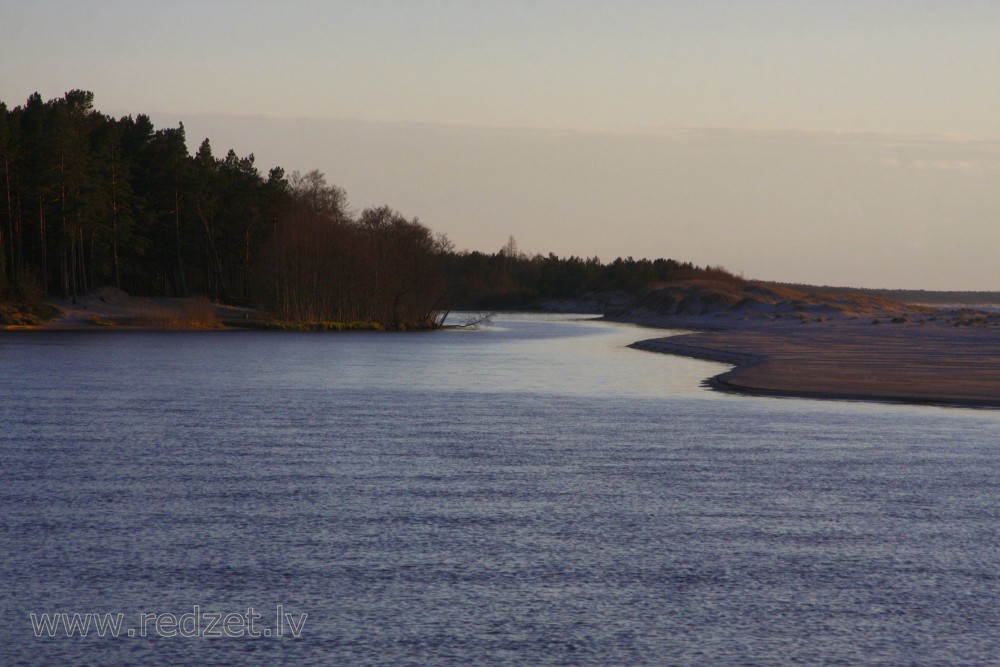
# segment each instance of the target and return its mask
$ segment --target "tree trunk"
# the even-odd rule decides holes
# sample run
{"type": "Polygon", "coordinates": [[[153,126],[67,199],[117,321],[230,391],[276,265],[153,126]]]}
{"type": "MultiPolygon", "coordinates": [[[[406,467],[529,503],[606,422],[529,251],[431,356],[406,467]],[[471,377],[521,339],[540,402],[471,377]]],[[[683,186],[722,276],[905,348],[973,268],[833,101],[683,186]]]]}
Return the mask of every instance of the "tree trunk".
{"type": "Polygon", "coordinates": [[[83,232],[81,223],[78,229],[79,256],[80,270],[80,283],[82,287],[82,291],[85,295],[89,291],[88,286],[86,266],[85,258],[86,256],[83,232]]]}
{"type": "Polygon", "coordinates": [[[183,261],[182,256],[179,220],[179,203],[180,199],[179,192],[175,187],[175,224],[176,246],[177,258],[178,280],[178,286],[179,296],[187,297],[187,289],[183,261]]]}
{"type": "Polygon", "coordinates": [[[121,283],[118,250],[118,217],[117,194],[117,176],[115,159],[112,151],[111,166],[111,178],[112,176],[111,189],[112,225],[113,229],[112,240],[112,252],[113,270],[116,288],[121,289],[121,283]]]}
{"type": "Polygon", "coordinates": [[[49,276],[47,260],[46,225],[42,200],[39,196],[39,227],[42,273],[43,291],[47,293],[49,284],[49,276]]]}

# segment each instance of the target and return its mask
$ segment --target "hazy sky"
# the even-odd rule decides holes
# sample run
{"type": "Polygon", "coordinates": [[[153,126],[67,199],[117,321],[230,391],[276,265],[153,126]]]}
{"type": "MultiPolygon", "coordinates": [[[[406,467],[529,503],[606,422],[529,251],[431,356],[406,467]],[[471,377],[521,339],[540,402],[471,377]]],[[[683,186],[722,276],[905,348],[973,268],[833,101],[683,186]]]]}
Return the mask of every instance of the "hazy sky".
{"type": "Polygon", "coordinates": [[[752,277],[853,285],[1000,290],[1000,0],[808,0],[546,1],[168,2],[68,2],[0,0],[0,100],[14,107],[36,89],[47,100],[75,87],[94,91],[97,109],[114,114],[149,112],[159,127],[184,122],[192,151],[208,135],[217,154],[254,152],[262,172],[277,163],[291,171],[318,168],[347,191],[355,208],[386,203],[450,236],[460,247],[496,251],[513,233],[523,250],[556,254],[662,256],[726,266],[752,277]]]}

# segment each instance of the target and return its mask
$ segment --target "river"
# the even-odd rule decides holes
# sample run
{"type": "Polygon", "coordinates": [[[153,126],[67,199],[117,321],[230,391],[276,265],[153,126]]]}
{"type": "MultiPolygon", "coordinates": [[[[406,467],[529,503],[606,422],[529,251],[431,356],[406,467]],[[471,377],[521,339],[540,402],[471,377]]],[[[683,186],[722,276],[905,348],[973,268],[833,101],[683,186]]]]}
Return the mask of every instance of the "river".
{"type": "Polygon", "coordinates": [[[425,333],[85,332],[0,333],[0,587],[0,650],[5,664],[599,665],[900,664],[982,664],[1000,659],[1000,411],[732,396],[705,389],[700,382],[726,366],[627,349],[626,344],[664,332],[563,316],[508,315],[483,329],[425,333]],[[73,613],[121,614],[117,637],[67,637],[64,627],[43,624],[73,613]]]}

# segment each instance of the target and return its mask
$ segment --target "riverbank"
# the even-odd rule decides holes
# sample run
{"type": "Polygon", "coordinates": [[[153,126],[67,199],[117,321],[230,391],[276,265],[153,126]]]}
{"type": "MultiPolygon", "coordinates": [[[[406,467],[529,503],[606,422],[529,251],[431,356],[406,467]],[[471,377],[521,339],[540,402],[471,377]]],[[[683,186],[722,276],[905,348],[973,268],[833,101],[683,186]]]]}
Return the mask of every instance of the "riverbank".
{"type": "MultiPolygon", "coordinates": [[[[734,369],[706,380],[715,389],[756,395],[896,402],[1000,408],[1000,314],[963,310],[935,310],[924,308],[863,315],[856,311],[817,314],[808,312],[780,313],[752,307],[727,313],[665,315],[643,311],[626,312],[606,319],[671,329],[696,330],[693,334],[638,341],[632,348],[731,363],[734,369]]],[[[183,330],[240,329],[246,328],[285,329],[254,310],[193,299],[132,297],[118,290],[106,288],[73,301],[66,299],[47,301],[59,311],[58,316],[38,324],[5,326],[0,328],[56,331],[124,329],[183,330]]]]}
{"type": "Polygon", "coordinates": [[[890,318],[808,318],[738,319],[719,316],[697,317],[619,317],[611,319],[673,329],[702,329],[694,333],[640,341],[631,346],[638,349],[725,362],[736,367],[707,381],[710,386],[719,390],[757,395],[1000,408],[1000,315],[965,311],[935,311],[890,318]]]}
{"type": "Polygon", "coordinates": [[[262,315],[256,310],[214,303],[202,298],[134,297],[120,290],[106,287],[74,299],[64,298],[47,298],[42,306],[47,310],[47,317],[6,317],[7,324],[0,328],[8,330],[54,330],[58,331],[97,330],[112,328],[165,330],[206,330],[250,326],[263,322],[262,315]]]}
{"type": "Polygon", "coordinates": [[[387,325],[376,322],[354,321],[298,321],[278,320],[264,312],[251,308],[215,303],[204,297],[134,297],[112,287],[103,287],[91,293],[75,298],[49,298],[33,307],[22,304],[0,304],[0,331],[78,331],[119,330],[190,330],[194,331],[255,329],[259,330],[308,332],[323,331],[401,331],[423,330],[419,326],[387,325]]]}

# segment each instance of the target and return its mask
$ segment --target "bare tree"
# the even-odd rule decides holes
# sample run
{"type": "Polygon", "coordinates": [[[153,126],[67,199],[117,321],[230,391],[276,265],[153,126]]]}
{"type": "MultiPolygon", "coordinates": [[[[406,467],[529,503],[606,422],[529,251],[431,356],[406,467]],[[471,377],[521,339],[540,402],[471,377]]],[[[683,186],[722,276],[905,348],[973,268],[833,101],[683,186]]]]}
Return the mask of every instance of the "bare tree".
{"type": "Polygon", "coordinates": [[[313,170],[303,174],[294,170],[288,179],[289,190],[293,197],[311,213],[336,220],[342,220],[348,217],[346,192],[342,188],[327,183],[324,174],[318,170],[313,170]]]}

